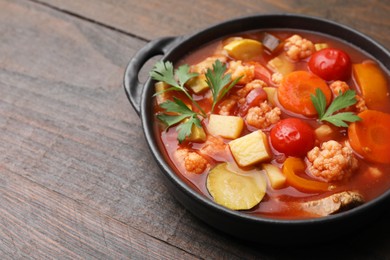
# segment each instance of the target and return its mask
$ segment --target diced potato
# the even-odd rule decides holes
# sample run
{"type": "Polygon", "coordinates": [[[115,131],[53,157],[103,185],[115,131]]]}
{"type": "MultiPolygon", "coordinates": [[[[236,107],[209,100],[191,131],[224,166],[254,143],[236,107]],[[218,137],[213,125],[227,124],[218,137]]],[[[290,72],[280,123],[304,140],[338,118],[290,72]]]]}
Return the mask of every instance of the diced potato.
{"type": "Polygon", "coordinates": [[[187,82],[187,86],[196,94],[198,94],[209,88],[208,83],[207,85],[206,79],[204,74],[202,74],[198,76],[191,79],[187,82]]]}
{"type": "Polygon", "coordinates": [[[202,142],[206,141],[206,134],[203,128],[193,124],[190,136],[187,137],[188,142],[189,141],[196,142],[202,142]]]}
{"type": "Polygon", "coordinates": [[[286,182],[286,179],[285,174],[284,176],[282,172],[277,166],[270,164],[263,164],[262,166],[263,168],[266,172],[272,188],[277,189],[282,188],[286,182]]]}
{"type": "Polygon", "coordinates": [[[314,43],[315,50],[318,51],[329,47],[327,43],[316,43],[315,45],[314,43]]]}
{"type": "MultiPolygon", "coordinates": [[[[158,93],[167,89],[168,87],[169,89],[169,85],[164,82],[160,81],[156,83],[155,84],[155,92],[158,93]]],[[[156,100],[158,105],[161,105],[159,104],[163,103],[168,100],[168,96],[166,92],[163,92],[157,95],[156,96],[156,100]]]]}
{"type": "Polygon", "coordinates": [[[241,117],[233,116],[229,116],[213,114],[209,116],[209,122],[207,128],[209,132],[213,135],[218,135],[222,137],[230,139],[234,139],[240,136],[241,133],[244,125],[244,121],[241,117]]]}
{"type": "Polygon", "coordinates": [[[357,83],[361,90],[364,99],[368,108],[381,110],[389,101],[389,95],[387,87],[387,82],[385,74],[382,71],[379,66],[374,63],[370,62],[365,62],[367,63],[353,64],[353,74],[357,83]]]}
{"type": "Polygon", "coordinates": [[[266,161],[268,161],[271,157],[271,155],[268,142],[267,137],[260,129],[256,131],[249,134],[234,140],[229,143],[229,146],[234,158],[238,164],[243,167],[266,161]]]}
{"type": "Polygon", "coordinates": [[[295,70],[295,65],[287,58],[285,54],[280,54],[280,55],[274,58],[268,62],[267,67],[271,69],[272,71],[277,72],[283,75],[284,76],[291,72],[295,70]]]}
{"type": "Polygon", "coordinates": [[[258,41],[251,39],[238,39],[232,41],[226,45],[225,44],[224,48],[228,53],[228,55],[235,59],[242,60],[246,61],[247,60],[253,59],[254,57],[259,56],[262,54],[263,50],[262,44],[258,41]]]}
{"type": "Polygon", "coordinates": [[[237,166],[235,167],[230,163],[221,163],[214,167],[208,174],[206,185],[208,190],[216,203],[233,210],[245,210],[250,209],[257,205],[264,197],[266,190],[266,182],[263,174],[258,169],[247,171],[239,170],[237,166]]]}
{"type": "Polygon", "coordinates": [[[273,87],[265,87],[262,89],[266,92],[267,96],[267,100],[269,104],[270,102],[270,104],[275,106],[275,102],[277,93],[277,88],[273,87]]]}

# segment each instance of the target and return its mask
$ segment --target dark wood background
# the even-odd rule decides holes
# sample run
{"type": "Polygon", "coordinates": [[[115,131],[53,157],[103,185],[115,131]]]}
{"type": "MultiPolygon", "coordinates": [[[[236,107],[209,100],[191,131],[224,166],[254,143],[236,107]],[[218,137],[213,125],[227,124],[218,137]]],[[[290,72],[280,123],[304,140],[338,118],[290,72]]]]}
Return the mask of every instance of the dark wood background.
{"type": "MultiPolygon", "coordinates": [[[[389,49],[390,45],[390,4],[388,0],[293,1],[285,0],[195,1],[165,0],[127,1],[91,0],[87,1],[65,0],[0,0],[0,259],[190,259],[194,258],[215,259],[390,259],[390,211],[385,212],[376,223],[369,223],[356,234],[328,244],[308,247],[303,240],[302,247],[273,247],[244,243],[215,230],[197,219],[183,208],[168,192],[144,140],[139,118],[129,104],[122,86],[124,70],[130,58],[150,40],[163,36],[188,35],[218,22],[246,15],[270,13],[297,13],[326,18],[345,24],[370,36],[389,49]]],[[[295,237],[281,237],[284,244],[295,237]]]]}

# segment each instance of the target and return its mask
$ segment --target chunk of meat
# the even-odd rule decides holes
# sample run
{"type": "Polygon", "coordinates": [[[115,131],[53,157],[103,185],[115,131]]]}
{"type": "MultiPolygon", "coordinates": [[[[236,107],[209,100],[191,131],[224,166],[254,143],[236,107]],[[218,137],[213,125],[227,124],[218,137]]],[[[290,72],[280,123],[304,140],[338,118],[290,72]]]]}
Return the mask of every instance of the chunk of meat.
{"type": "Polygon", "coordinates": [[[364,203],[364,199],[362,195],[357,192],[353,191],[343,191],[318,200],[311,201],[300,203],[299,206],[303,211],[316,215],[321,216],[325,216],[337,213],[351,209],[360,205],[364,203]]]}
{"type": "Polygon", "coordinates": [[[231,61],[229,64],[229,68],[226,73],[231,73],[231,79],[234,80],[242,76],[242,77],[238,82],[238,84],[246,84],[250,82],[254,79],[255,73],[255,66],[251,65],[244,65],[243,66],[242,61],[231,61]]]}
{"type": "Polygon", "coordinates": [[[197,174],[200,174],[204,172],[209,165],[209,162],[201,155],[195,152],[191,151],[187,149],[178,149],[175,154],[176,158],[178,158],[177,162],[183,162],[186,171],[197,174]]]}
{"type": "Polygon", "coordinates": [[[272,108],[273,107],[269,105],[267,101],[265,101],[260,104],[260,106],[256,106],[249,109],[247,115],[245,119],[246,123],[252,126],[260,129],[264,129],[267,128],[273,124],[277,123],[280,119],[281,112],[280,108],[276,107],[272,108]]]}
{"type": "Polygon", "coordinates": [[[308,161],[311,163],[308,168],[311,174],[322,179],[327,182],[338,181],[348,178],[358,167],[358,162],[354,155],[352,150],[350,147],[344,146],[338,142],[333,140],[325,142],[321,145],[321,148],[315,146],[307,155],[308,161]]]}
{"type": "Polygon", "coordinates": [[[298,61],[306,58],[310,56],[315,50],[314,44],[310,41],[298,35],[294,35],[289,38],[286,41],[284,46],[284,50],[286,51],[287,56],[291,59],[295,61],[298,61]]]}

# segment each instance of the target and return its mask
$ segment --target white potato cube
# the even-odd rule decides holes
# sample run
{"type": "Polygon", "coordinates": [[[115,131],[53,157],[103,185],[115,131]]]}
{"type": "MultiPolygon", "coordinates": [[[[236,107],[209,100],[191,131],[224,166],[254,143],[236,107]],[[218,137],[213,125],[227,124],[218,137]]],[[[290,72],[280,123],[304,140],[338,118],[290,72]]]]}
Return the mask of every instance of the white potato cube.
{"type": "Polygon", "coordinates": [[[268,161],[271,157],[270,151],[268,143],[267,136],[260,130],[256,131],[232,141],[229,144],[230,149],[238,165],[243,167],[266,161],[268,161]]]}
{"type": "Polygon", "coordinates": [[[210,114],[209,122],[207,128],[209,132],[213,135],[218,135],[225,138],[230,139],[234,139],[240,136],[241,133],[244,125],[244,121],[241,117],[220,115],[212,114],[211,116],[210,114]]]}
{"type": "Polygon", "coordinates": [[[278,167],[274,165],[270,164],[263,164],[262,166],[263,168],[266,172],[272,188],[274,189],[278,189],[283,187],[286,181],[286,177],[278,167]]]}

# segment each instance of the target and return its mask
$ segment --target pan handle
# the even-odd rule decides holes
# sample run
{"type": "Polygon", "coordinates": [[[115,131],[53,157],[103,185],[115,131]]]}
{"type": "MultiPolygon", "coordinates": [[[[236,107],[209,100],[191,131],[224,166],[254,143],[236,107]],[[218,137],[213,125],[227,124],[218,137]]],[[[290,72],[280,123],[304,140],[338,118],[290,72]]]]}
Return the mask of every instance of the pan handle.
{"type": "Polygon", "coordinates": [[[139,73],[143,66],[147,61],[155,56],[161,55],[165,55],[176,43],[183,39],[180,37],[165,37],[163,38],[159,38],[152,41],[147,44],[136,53],[132,58],[127,66],[124,77],[123,85],[127,96],[131,104],[139,117],[140,114],[140,105],[142,90],[144,83],[139,81],[139,73]]]}

